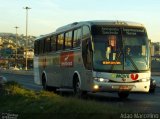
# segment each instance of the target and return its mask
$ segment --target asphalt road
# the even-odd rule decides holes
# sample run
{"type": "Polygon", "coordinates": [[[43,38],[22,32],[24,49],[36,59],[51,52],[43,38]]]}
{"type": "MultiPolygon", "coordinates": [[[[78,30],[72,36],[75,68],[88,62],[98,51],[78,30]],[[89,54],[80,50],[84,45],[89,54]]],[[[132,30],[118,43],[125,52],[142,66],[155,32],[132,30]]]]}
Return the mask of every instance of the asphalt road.
{"type": "Polygon", "coordinates": [[[24,88],[25,86],[25,88],[37,91],[42,90],[42,86],[36,85],[34,82],[34,76],[32,75],[23,75],[8,73],[1,73],[2,76],[6,77],[8,81],[15,81],[23,85],[24,88]]]}
{"type": "MultiPolygon", "coordinates": [[[[128,99],[124,100],[123,100],[119,98],[118,97],[117,93],[99,93],[95,94],[91,93],[90,92],[88,100],[94,100],[101,103],[106,103],[110,104],[114,106],[125,107],[129,109],[127,110],[135,110],[136,112],[151,113],[159,113],[159,118],[160,116],[160,87],[157,87],[155,93],[133,93],[129,95],[128,99]]],[[[10,74],[4,73],[0,75],[6,76],[5,77],[9,80],[13,80],[18,82],[24,86],[25,88],[38,91],[43,89],[42,88],[42,87],[35,84],[34,85],[33,76],[25,75],[10,74]]],[[[153,76],[154,79],[159,80],[160,78],[160,76],[153,76]]],[[[71,92],[70,95],[72,95],[71,92]]],[[[67,95],[68,97],[68,94],[67,95]]]]}

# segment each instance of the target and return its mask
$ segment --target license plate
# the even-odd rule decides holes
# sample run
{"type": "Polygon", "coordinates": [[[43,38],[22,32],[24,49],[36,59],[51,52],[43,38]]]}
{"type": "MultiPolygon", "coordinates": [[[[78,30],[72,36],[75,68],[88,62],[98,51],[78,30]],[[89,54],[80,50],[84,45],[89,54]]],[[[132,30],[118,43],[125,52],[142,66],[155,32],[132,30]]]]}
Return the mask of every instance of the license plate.
{"type": "Polygon", "coordinates": [[[129,90],[129,86],[119,86],[119,89],[122,90],[129,90]]]}

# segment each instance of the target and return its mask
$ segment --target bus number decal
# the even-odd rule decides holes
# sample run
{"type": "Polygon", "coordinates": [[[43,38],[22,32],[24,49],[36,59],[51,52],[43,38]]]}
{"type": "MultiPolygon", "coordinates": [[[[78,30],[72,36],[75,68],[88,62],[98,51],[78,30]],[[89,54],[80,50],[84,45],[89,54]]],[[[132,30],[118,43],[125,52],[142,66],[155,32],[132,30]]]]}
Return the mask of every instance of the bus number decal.
{"type": "Polygon", "coordinates": [[[74,53],[72,52],[62,52],[60,56],[60,66],[63,67],[73,67],[74,55],[74,53]]]}

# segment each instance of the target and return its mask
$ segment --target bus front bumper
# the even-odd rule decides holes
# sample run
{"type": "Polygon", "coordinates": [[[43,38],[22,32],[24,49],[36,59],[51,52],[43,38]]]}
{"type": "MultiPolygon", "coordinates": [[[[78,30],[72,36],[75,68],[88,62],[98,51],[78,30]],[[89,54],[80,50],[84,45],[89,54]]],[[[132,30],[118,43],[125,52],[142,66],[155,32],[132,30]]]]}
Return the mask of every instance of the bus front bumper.
{"type": "Polygon", "coordinates": [[[132,83],[134,82],[130,83],[109,83],[111,82],[104,83],[98,82],[94,82],[92,88],[92,92],[118,92],[122,91],[135,92],[149,92],[150,82],[151,81],[146,81],[148,82],[140,82],[132,83]]]}

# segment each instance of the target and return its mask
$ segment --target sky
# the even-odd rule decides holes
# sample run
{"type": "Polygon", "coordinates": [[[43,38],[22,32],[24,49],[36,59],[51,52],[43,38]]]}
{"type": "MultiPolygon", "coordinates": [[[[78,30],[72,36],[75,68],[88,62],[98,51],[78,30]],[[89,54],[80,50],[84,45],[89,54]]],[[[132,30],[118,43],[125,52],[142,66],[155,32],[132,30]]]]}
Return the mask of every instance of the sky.
{"type": "Polygon", "coordinates": [[[26,10],[23,8],[27,6],[31,8],[28,12],[28,35],[32,35],[37,36],[42,35],[53,32],[59,27],[70,23],[75,22],[93,20],[120,20],[138,22],[143,24],[146,28],[148,33],[148,37],[154,42],[160,42],[160,0],[0,0],[0,32],[15,33],[16,31],[14,27],[18,25],[18,34],[25,34],[26,26],[26,10]]]}

